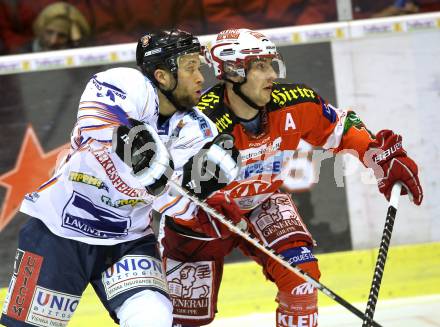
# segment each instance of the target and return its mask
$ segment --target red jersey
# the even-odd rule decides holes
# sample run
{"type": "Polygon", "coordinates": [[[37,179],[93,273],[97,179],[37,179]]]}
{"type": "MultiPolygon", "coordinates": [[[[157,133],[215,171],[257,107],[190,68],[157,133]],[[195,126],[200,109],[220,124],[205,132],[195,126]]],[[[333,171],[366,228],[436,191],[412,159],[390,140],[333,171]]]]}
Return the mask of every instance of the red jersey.
{"type": "Polygon", "coordinates": [[[224,189],[237,203],[244,210],[250,210],[259,205],[278,189],[282,185],[283,168],[289,160],[292,160],[300,140],[303,139],[312,145],[336,151],[344,149],[351,149],[357,151],[359,158],[363,158],[365,152],[374,139],[354,112],[337,109],[323,100],[314,90],[302,84],[282,84],[274,83],[270,101],[261,112],[261,131],[258,135],[254,135],[245,129],[240,120],[228,106],[225,96],[225,84],[218,84],[207,91],[201,98],[197,107],[215,123],[219,132],[232,134],[235,138],[235,145],[241,152],[242,164],[238,178],[224,189]]]}

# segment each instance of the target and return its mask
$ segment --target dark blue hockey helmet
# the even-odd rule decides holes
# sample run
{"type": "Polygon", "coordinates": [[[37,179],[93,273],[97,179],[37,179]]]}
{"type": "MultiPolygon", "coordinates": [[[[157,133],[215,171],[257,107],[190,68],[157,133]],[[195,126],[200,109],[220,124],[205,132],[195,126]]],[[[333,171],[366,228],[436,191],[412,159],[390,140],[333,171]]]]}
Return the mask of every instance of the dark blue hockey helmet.
{"type": "Polygon", "coordinates": [[[149,33],[141,37],[138,42],[136,52],[136,61],[143,74],[147,76],[151,81],[155,83],[154,73],[156,69],[167,69],[177,77],[178,61],[178,57],[191,53],[201,53],[201,46],[198,38],[187,32],[177,29],[169,31],[161,31],[157,33],[149,33]]]}

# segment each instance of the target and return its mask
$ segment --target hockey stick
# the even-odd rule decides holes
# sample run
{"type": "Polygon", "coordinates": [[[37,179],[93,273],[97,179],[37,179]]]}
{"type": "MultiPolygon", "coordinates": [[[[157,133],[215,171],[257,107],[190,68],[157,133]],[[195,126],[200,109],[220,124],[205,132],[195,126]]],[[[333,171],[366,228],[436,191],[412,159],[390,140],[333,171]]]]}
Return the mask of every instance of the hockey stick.
{"type": "MultiPolygon", "coordinates": [[[[363,320],[367,318],[364,313],[352,305],[344,299],[335,293],[292,263],[288,262],[282,255],[278,254],[271,248],[261,243],[262,242],[246,231],[244,231],[235,225],[224,216],[213,209],[196,197],[190,194],[174,181],[167,182],[178,192],[182,195],[188,198],[203,209],[206,212],[213,216],[219,221],[230,229],[231,231],[240,236],[286,268],[314,286],[323,293],[338,303],[363,320]]],[[[370,321],[374,327],[380,327],[382,326],[373,320],[370,321]]]]}
{"type": "Polygon", "coordinates": [[[399,200],[402,185],[400,183],[396,183],[392,188],[386,220],[382,236],[374,273],[366,309],[365,312],[365,316],[362,327],[370,327],[372,322],[378,297],[387,256],[388,250],[390,243],[399,200]]]}

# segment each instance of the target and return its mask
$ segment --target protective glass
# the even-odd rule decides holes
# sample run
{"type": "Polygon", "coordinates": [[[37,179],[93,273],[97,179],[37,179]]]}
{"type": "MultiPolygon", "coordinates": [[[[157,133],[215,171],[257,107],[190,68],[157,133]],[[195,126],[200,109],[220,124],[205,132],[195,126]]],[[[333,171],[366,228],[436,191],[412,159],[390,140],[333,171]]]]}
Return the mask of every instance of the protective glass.
{"type": "Polygon", "coordinates": [[[262,71],[268,73],[272,71],[276,74],[277,78],[286,78],[286,69],[283,58],[282,58],[281,54],[277,53],[276,55],[270,55],[250,56],[246,57],[245,62],[245,68],[247,72],[250,69],[258,69],[262,71]]]}

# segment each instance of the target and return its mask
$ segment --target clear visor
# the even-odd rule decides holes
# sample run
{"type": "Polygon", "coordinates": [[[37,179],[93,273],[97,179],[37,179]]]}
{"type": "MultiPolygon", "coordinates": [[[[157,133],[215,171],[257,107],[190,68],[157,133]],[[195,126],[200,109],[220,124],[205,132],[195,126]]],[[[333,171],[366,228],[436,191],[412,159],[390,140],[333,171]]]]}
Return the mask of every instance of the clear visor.
{"type": "Polygon", "coordinates": [[[200,68],[208,64],[209,65],[201,54],[197,52],[191,52],[187,53],[181,54],[177,57],[177,67],[184,67],[188,66],[193,67],[193,66],[200,67],[200,68]]]}
{"type": "Polygon", "coordinates": [[[250,56],[246,57],[244,64],[244,69],[245,67],[246,72],[252,69],[257,69],[265,73],[270,73],[274,72],[277,78],[282,78],[280,79],[286,78],[286,69],[283,58],[282,58],[281,54],[278,53],[274,55],[268,55],[250,56]]]}
{"type": "Polygon", "coordinates": [[[245,80],[247,72],[252,69],[258,70],[265,74],[274,74],[274,77],[278,79],[286,78],[286,69],[282,55],[278,54],[262,55],[251,55],[247,56],[244,60],[230,61],[223,62],[223,71],[227,77],[241,77],[241,80],[245,80]]]}

